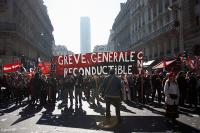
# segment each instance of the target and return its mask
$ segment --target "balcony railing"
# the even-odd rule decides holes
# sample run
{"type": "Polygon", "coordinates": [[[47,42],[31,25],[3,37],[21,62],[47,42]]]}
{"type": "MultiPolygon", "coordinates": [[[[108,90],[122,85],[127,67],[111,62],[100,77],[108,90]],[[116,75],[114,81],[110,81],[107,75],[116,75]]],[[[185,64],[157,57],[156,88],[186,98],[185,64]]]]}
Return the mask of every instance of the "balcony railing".
{"type": "Polygon", "coordinates": [[[145,37],[136,42],[132,43],[136,45],[133,46],[139,46],[137,45],[143,44],[157,37],[163,33],[165,33],[173,29],[174,28],[175,28],[174,24],[175,20],[172,20],[172,21],[160,28],[152,33],[151,33],[145,37]]]}

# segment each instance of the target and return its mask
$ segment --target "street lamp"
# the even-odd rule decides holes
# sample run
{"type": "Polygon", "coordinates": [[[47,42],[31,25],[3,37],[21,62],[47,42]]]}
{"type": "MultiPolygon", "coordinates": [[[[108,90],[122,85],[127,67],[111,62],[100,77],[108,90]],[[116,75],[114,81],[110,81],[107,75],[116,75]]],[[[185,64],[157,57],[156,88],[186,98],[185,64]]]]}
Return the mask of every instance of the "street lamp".
{"type": "Polygon", "coordinates": [[[173,6],[169,6],[168,9],[169,11],[180,10],[181,8],[176,5],[171,5],[173,6]]]}
{"type": "Polygon", "coordinates": [[[39,34],[42,36],[44,36],[44,33],[42,32],[39,34]]]}

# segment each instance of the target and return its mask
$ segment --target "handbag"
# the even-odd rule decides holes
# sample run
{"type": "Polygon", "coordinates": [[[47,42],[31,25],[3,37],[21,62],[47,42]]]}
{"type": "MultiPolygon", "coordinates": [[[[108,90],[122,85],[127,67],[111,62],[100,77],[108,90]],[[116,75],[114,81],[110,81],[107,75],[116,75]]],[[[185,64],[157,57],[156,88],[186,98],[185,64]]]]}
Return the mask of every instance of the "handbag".
{"type": "MultiPolygon", "coordinates": [[[[170,98],[174,100],[176,100],[178,97],[178,95],[176,94],[169,94],[170,98]]],[[[168,84],[168,88],[169,90],[170,83],[169,81],[168,84]]]]}

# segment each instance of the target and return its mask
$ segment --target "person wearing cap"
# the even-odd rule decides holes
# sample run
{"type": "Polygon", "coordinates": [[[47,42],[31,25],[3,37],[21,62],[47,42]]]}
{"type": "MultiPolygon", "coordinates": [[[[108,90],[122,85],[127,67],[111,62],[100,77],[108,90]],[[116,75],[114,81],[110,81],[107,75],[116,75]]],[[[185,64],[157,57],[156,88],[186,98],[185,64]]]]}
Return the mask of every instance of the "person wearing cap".
{"type": "Polygon", "coordinates": [[[166,107],[166,112],[165,116],[168,118],[169,118],[170,121],[174,123],[176,119],[177,117],[178,119],[178,112],[179,98],[180,94],[177,82],[176,82],[174,73],[171,72],[167,74],[168,78],[165,83],[164,88],[165,99],[166,107]]]}
{"type": "Polygon", "coordinates": [[[103,84],[103,91],[106,103],[106,121],[108,121],[109,122],[111,117],[110,110],[110,105],[113,104],[115,106],[116,114],[118,122],[119,124],[121,121],[120,111],[121,99],[121,94],[122,96],[121,87],[122,89],[121,80],[115,75],[115,71],[116,70],[112,69],[109,71],[110,75],[104,79],[103,84]]]}

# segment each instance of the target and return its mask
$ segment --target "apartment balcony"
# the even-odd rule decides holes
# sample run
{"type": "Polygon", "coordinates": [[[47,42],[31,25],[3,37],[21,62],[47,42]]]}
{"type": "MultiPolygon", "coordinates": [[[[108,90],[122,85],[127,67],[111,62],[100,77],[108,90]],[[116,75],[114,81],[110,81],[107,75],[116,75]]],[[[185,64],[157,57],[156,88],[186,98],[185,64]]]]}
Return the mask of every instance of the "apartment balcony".
{"type": "Polygon", "coordinates": [[[155,31],[149,34],[141,39],[137,41],[132,43],[133,44],[133,48],[136,47],[137,47],[148,42],[148,41],[152,40],[161,35],[164,33],[171,31],[172,29],[176,29],[175,28],[174,24],[175,20],[172,20],[172,21],[165,25],[161,27],[155,31]]]}

